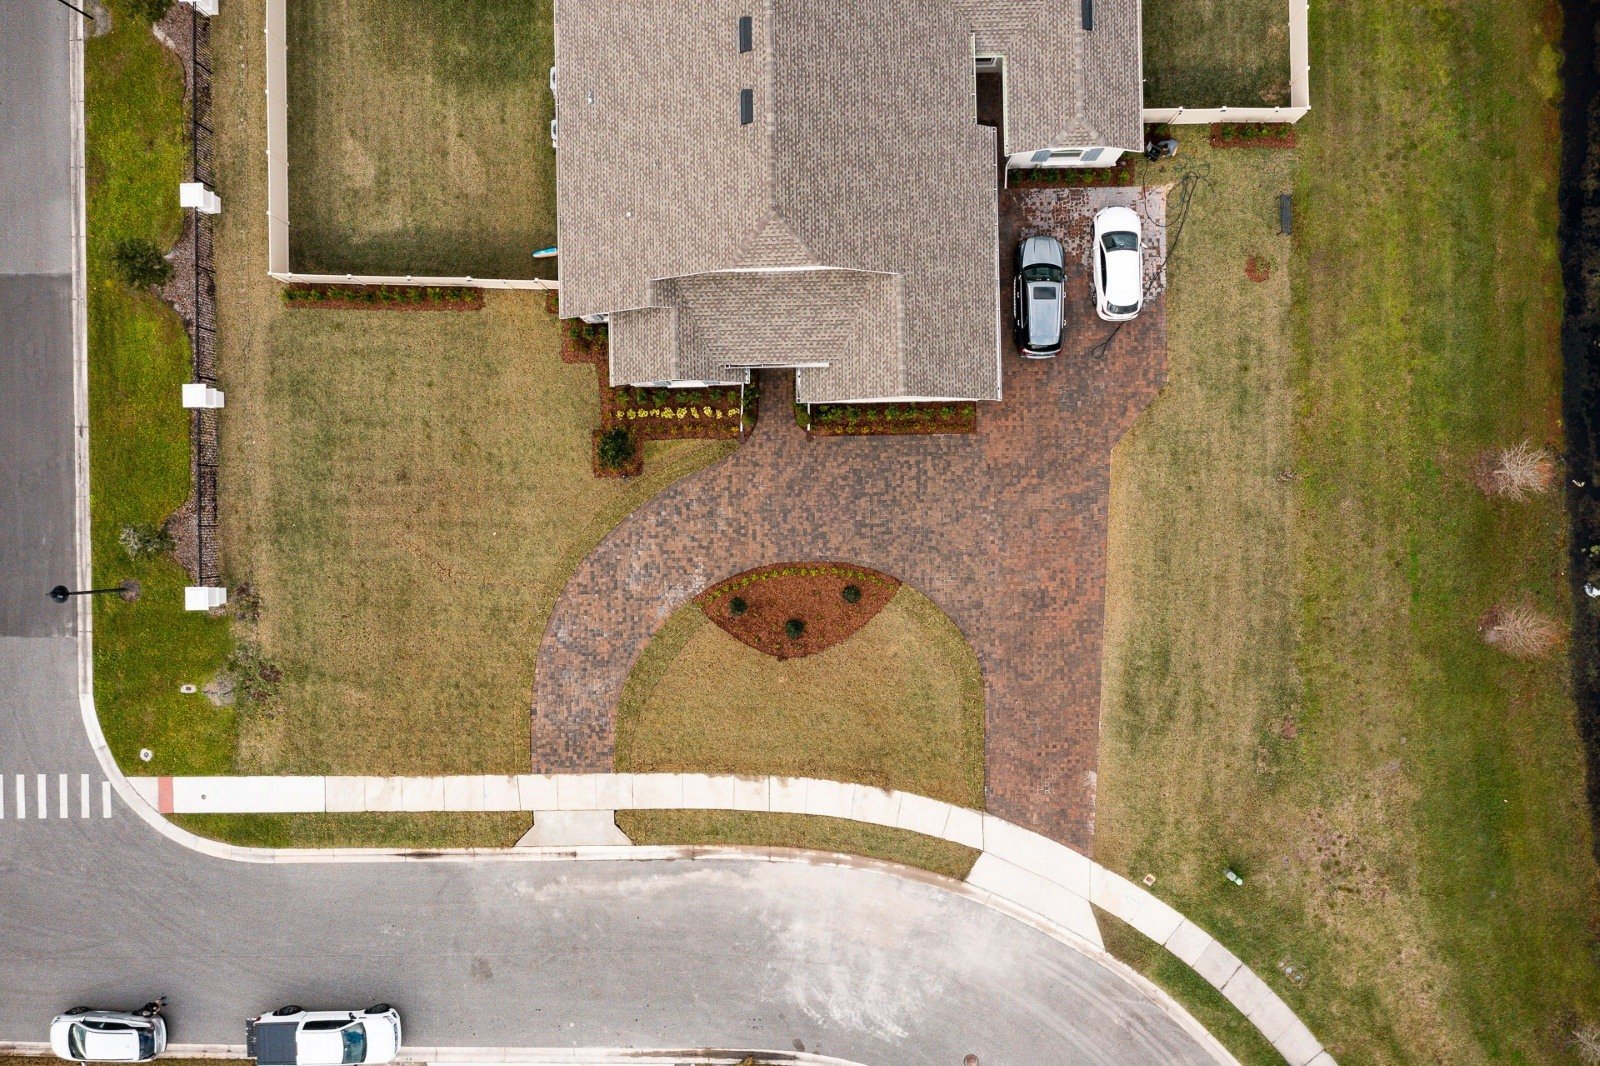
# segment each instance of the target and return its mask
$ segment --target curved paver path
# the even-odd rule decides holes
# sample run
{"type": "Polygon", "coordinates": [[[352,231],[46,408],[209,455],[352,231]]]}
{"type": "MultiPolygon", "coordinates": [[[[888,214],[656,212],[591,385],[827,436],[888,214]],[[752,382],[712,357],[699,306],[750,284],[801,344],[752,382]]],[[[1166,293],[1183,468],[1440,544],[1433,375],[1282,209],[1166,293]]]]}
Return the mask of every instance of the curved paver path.
{"type": "Polygon", "coordinates": [[[762,416],[750,440],[732,457],[664,490],[613,530],[575,572],[555,606],[540,646],[532,717],[534,769],[541,772],[604,772],[613,769],[613,717],[626,677],[643,648],[668,615],[702,589],[744,569],[787,560],[837,559],[877,568],[917,587],[952,617],[976,651],[986,683],[987,807],[995,813],[1087,852],[1092,834],[1099,701],[1105,536],[1110,449],[1160,388],[1165,370],[1164,323],[1159,297],[1098,356],[1082,354],[1107,332],[1088,306],[1088,279],[1069,273],[1067,288],[1084,306],[1068,308],[1075,327],[1057,359],[1035,362],[1005,354],[1005,401],[982,406],[975,435],[931,437],[809,438],[790,417],[794,381],[787,371],[761,374],[762,416]]]}

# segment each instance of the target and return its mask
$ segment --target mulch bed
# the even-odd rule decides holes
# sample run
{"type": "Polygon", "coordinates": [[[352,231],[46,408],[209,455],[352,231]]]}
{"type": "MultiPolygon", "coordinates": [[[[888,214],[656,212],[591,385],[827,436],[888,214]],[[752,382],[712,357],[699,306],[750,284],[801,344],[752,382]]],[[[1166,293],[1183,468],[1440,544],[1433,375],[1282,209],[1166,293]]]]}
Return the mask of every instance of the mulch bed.
{"type": "MultiPolygon", "coordinates": [[[[615,426],[625,427],[637,443],[648,440],[697,439],[739,439],[741,435],[740,389],[736,387],[654,389],[610,386],[605,326],[568,321],[563,331],[562,360],[570,364],[591,364],[595,367],[601,405],[601,424],[595,435],[615,426]]],[[[757,413],[757,391],[753,386],[745,388],[743,426],[746,431],[753,427],[757,413]]],[[[641,448],[626,473],[601,468],[596,457],[595,470],[596,476],[632,476],[642,469],[641,448]]]]}
{"type": "Polygon", "coordinates": [[[484,296],[481,288],[453,287],[289,284],[282,287],[281,294],[285,306],[293,308],[371,310],[432,311],[478,311],[484,307],[484,296]]]}
{"type": "MultiPolygon", "coordinates": [[[[970,434],[976,430],[977,404],[973,402],[917,403],[838,405],[829,404],[815,405],[809,411],[809,432],[814,436],[886,435],[915,434],[970,434]]],[[[807,409],[802,405],[796,405],[796,420],[803,427],[807,426],[807,409]]]]}
{"type": "Polygon", "coordinates": [[[1296,148],[1295,127],[1290,123],[1251,123],[1215,123],[1210,126],[1210,146],[1217,148],[1296,148]]]}
{"type": "Polygon", "coordinates": [[[840,643],[859,630],[890,602],[900,584],[897,579],[865,567],[826,562],[775,564],[743,572],[701,593],[694,601],[714,623],[742,643],[781,660],[811,655],[840,643]],[[803,622],[803,631],[795,638],[784,629],[790,619],[803,622]],[[860,590],[859,600],[852,604],[844,598],[847,586],[860,590]],[[744,613],[734,614],[733,600],[740,599],[745,605],[744,613]]]}
{"type": "Polygon", "coordinates": [[[1009,170],[1007,185],[1013,188],[1077,187],[1096,186],[1143,186],[1146,161],[1142,155],[1130,152],[1123,155],[1115,165],[1108,167],[1044,167],[1009,170]]]}

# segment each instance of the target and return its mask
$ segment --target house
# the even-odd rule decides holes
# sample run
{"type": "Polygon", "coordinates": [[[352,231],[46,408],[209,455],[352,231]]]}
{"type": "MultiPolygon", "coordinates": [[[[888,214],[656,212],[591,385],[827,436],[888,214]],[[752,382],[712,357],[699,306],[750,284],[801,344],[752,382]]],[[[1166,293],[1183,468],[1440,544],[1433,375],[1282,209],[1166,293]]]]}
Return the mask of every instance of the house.
{"type": "Polygon", "coordinates": [[[995,399],[1001,397],[997,158],[1003,149],[1011,166],[1047,151],[1051,165],[1109,165],[1123,149],[1140,147],[1137,0],[1099,0],[1102,20],[1086,31],[1090,0],[598,0],[556,0],[557,195],[562,317],[608,318],[612,384],[687,384],[741,382],[752,368],[794,368],[799,403],[995,399]],[[1008,113],[1003,133],[976,123],[975,71],[980,64],[1004,78],[1008,113]]]}

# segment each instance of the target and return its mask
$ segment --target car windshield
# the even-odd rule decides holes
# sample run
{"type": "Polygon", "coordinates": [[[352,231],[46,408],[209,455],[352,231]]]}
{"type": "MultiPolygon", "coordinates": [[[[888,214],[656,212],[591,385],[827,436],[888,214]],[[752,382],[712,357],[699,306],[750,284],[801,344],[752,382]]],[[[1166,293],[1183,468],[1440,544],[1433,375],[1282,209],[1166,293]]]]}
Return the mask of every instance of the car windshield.
{"type": "Polygon", "coordinates": [[[1060,268],[1046,264],[1034,264],[1024,268],[1022,272],[1023,280],[1028,282],[1043,281],[1060,283],[1063,279],[1063,272],[1060,268]]]}
{"type": "Polygon", "coordinates": [[[1037,301],[1049,301],[1054,299],[1057,291],[1049,285],[1034,285],[1031,291],[1033,299],[1037,301]]]}
{"type": "Polygon", "coordinates": [[[355,1064],[364,1062],[366,1055],[366,1036],[362,1024],[357,1023],[342,1031],[343,1045],[343,1062],[347,1064],[355,1064]]]}
{"type": "Polygon", "coordinates": [[[1139,310],[1139,304],[1135,303],[1133,304],[1123,305],[1113,304],[1109,305],[1110,312],[1114,314],[1130,314],[1139,310]]]}
{"type": "Polygon", "coordinates": [[[84,1041],[86,1034],[86,1027],[80,1023],[76,1023],[69,1026],[68,1037],[68,1046],[71,1056],[76,1059],[82,1060],[87,1057],[84,1041]]]}
{"type": "Polygon", "coordinates": [[[138,1035],[140,1051],[140,1057],[146,1059],[154,1057],[156,1053],[154,1027],[140,1030],[138,1035]]]}
{"type": "Polygon", "coordinates": [[[1102,239],[1102,245],[1107,252],[1123,251],[1138,251],[1139,241],[1137,234],[1129,231],[1118,231],[1105,234],[1102,239]]]}

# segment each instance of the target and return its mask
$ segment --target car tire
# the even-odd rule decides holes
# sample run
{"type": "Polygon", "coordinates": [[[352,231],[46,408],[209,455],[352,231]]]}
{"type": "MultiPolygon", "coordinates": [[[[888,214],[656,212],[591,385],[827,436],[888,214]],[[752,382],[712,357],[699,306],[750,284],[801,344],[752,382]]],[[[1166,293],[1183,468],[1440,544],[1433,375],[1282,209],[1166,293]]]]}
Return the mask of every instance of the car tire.
{"type": "Polygon", "coordinates": [[[364,1013],[370,1015],[377,1015],[386,1013],[393,1009],[390,1004],[385,1003],[382,1003],[367,1007],[364,1013]]]}
{"type": "Polygon", "coordinates": [[[280,1008],[272,1012],[272,1016],[284,1017],[293,1015],[304,1012],[304,1008],[297,1005],[293,1005],[280,1008]]]}

